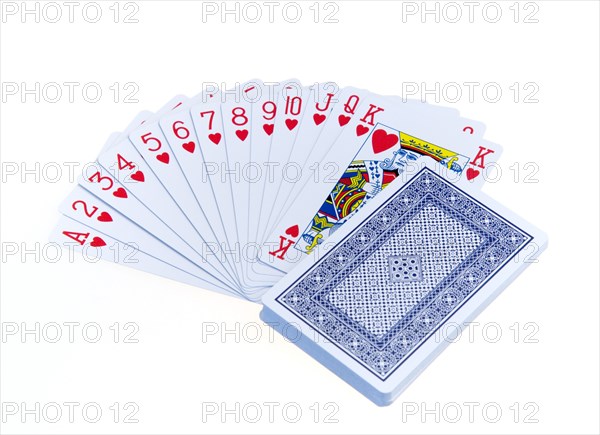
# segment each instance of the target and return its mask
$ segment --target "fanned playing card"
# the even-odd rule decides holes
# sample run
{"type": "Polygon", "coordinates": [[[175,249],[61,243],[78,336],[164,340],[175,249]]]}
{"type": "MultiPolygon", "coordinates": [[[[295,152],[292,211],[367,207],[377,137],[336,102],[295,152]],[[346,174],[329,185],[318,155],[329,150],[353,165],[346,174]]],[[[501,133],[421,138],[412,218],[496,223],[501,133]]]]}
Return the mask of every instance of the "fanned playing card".
{"type": "Polygon", "coordinates": [[[490,168],[501,155],[501,148],[483,137],[486,128],[481,122],[461,117],[458,110],[373,93],[352,87],[340,88],[332,82],[304,86],[296,79],[276,83],[253,80],[222,90],[210,89],[192,98],[177,95],[155,113],[141,112],[121,134],[113,134],[92,165],[87,165],[75,188],[58,208],[62,215],[51,239],[90,258],[104,259],[201,288],[265,304],[260,316],[285,335],[295,330],[295,343],[379,405],[389,404],[448,343],[432,338],[443,325],[457,332],[537,257],[547,244],[544,234],[479,191],[490,168]]]}
{"type": "Polygon", "coordinates": [[[448,342],[436,340],[433,334],[444,325],[461,325],[471,320],[528,265],[536,261],[537,255],[546,247],[546,236],[537,229],[464,182],[450,182],[446,170],[429,158],[422,158],[414,170],[403,172],[403,183],[394,184],[357,213],[353,219],[328,240],[330,249],[317,250],[264,296],[261,317],[281,332],[290,334],[289,329],[297,329],[301,338],[294,342],[380,406],[390,404],[443,348],[448,342]]]}

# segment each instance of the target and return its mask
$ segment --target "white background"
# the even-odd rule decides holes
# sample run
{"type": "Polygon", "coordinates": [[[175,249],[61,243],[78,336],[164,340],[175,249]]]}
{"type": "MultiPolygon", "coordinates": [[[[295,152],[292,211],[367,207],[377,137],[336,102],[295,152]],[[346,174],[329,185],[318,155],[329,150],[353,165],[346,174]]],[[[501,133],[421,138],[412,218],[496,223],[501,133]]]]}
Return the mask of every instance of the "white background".
{"type": "MultiPolygon", "coordinates": [[[[67,7],[60,2],[63,18],[51,24],[57,10],[43,9],[44,3],[28,2],[28,8],[40,7],[40,23],[34,15],[3,15],[0,34],[1,80],[5,91],[18,86],[17,93],[3,92],[0,127],[3,180],[1,193],[2,253],[17,246],[20,251],[1,260],[1,317],[3,329],[55,322],[99,323],[103,334],[99,343],[87,343],[77,326],[73,344],[64,336],[59,343],[35,342],[35,336],[3,335],[1,354],[1,402],[18,406],[17,415],[3,414],[2,433],[355,433],[598,433],[598,310],[598,151],[599,7],[596,1],[575,2],[543,1],[532,3],[497,2],[503,15],[493,24],[496,8],[479,1],[470,23],[468,5],[438,3],[440,23],[432,13],[421,17],[422,3],[337,1],[336,23],[324,23],[325,4],[315,24],[313,2],[301,2],[302,18],[294,24],[282,17],[283,2],[275,9],[274,22],[270,24],[266,5],[259,23],[235,22],[235,15],[202,17],[202,2],[137,1],[136,23],[124,23],[124,15],[136,9],[120,4],[118,23],[114,23],[114,1],[100,2],[103,14],[97,24],[84,18],[80,1],[70,24],[67,7]],[[65,162],[91,162],[109,134],[124,127],[141,109],[155,110],[175,94],[195,95],[206,82],[233,84],[256,77],[270,82],[296,76],[306,84],[330,80],[395,96],[410,88],[450,90],[452,83],[478,82],[472,102],[465,84],[458,102],[452,93],[438,101],[487,124],[486,138],[503,145],[502,178],[483,187],[484,191],[548,233],[550,248],[477,319],[481,325],[449,347],[390,408],[378,408],[293,345],[270,333],[258,320],[259,306],[107,263],[90,264],[78,258],[72,263],[65,255],[55,264],[43,256],[21,255],[23,249],[42,250],[58,217],[56,208],[72,187],[65,162]],[[54,410],[36,424],[33,413],[21,424],[22,408],[35,409],[36,404],[76,402],[74,422],[70,424],[65,404],[60,422],[50,423],[54,410]],[[72,103],[64,86],[61,101],[49,103],[53,95],[21,95],[23,83],[29,89],[53,83],[78,82],[72,103]],[[138,343],[114,343],[113,323],[136,323],[138,343]],[[136,83],[138,103],[127,103],[108,88],[114,84],[136,83]],[[104,91],[98,103],[87,102],[80,93],[86,83],[97,83],[104,91]],[[98,404],[104,412],[98,423],[87,423],[81,413],[85,403],[98,404]],[[127,402],[137,404],[136,423],[123,423],[127,402]],[[40,170],[22,178],[21,164],[32,170],[39,162],[40,170]],[[121,410],[116,422],[111,406],[117,401],[121,410]],[[7,163],[20,169],[14,176],[6,173],[7,163]],[[273,423],[264,402],[274,402],[273,423]],[[499,101],[491,102],[496,87],[503,91],[499,101]],[[290,423],[298,407],[303,412],[298,422],[290,423]],[[258,405],[263,416],[251,424],[258,405]],[[453,24],[457,6],[463,17],[453,24]],[[217,414],[202,413],[213,404],[217,414]],[[475,402],[471,419],[467,402],[475,402]],[[55,181],[57,164],[64,169],[55,181]],[[486,82],[491,94],[481,95],[486,82]],[[220,331],[239,330],[222,337],[220,331]],[[503,336],[493,343],[498,328],[503,336]]],[[[428,94],[427,101],[436,103],[436,94],[428,94]]]]}

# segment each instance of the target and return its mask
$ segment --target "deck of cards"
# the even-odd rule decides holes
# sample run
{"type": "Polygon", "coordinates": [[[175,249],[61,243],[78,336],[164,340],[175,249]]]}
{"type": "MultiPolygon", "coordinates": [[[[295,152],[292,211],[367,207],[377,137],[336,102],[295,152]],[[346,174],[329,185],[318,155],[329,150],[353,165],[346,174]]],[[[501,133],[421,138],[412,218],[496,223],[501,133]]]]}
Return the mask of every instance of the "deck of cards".
{"type": "Polygon", "coordinates": [[[123,264],[181,282],[263,304],[261,318],[378,405],[390,404],[449,342],[435,335],[442,327],[457,334],[529,264],[534,263],[548,241],[542,232],[479,191],[488,173],[501,155],[500,146],[483,139],[484,124],[461,116],[456,110],[324,82],[305,87],[296,79],[273,83],[252,80],[229,89],[209,89],[192,98],[177,96],[155,113],[141,112],[123,132],[111,135],[93,165],[88,165],[71,194],[60,206],[61,218],[51,239],[89,256],[123,264]]]}

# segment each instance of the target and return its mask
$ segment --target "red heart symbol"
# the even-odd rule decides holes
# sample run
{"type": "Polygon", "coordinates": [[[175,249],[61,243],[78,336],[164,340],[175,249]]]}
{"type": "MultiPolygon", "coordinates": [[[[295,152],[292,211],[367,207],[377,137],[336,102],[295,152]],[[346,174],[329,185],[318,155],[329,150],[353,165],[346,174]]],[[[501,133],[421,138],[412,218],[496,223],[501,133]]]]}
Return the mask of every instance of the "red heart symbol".
{"type": "Polygon", "coordinates": [[[316,113],[316,114],[313,115],[313,119],[316,125],[318,125],[322,123],[326,118],[326,116],[325,115],[316,113]]]}
{"type": "Polygon", "coordinates": [[[344,126],[345,125],[349,122],[351,118],[348,116],[343,115],[339,115],[338,120],[340,126],[344,126]]]}
{"type": "Polygon", "coordinates": [[[185,143],[182,144],[182,148],[190,153],[193,153],[195,150],[195,143],[192,141],[185,143]]]}
{"type": "Polygon", "coordinates": [[[242,141],[243,141],[247,138],[248,134],[248,130],[244,129],[242,130],[236,130],[236,136],[242,141]]]}
{"type": "Polygon", "coordinates": [[[294,119],[286,119],[285,122],[286,125],[290,131],[294,129],[297,125],[298,124],[298,120],[294,119]]]}
{"type": "Polygon", "coordinates": [[[391,148],[398,143],[399,139],[397,135],[393,134],[389,134],[383,129],[378,129],[373,133],[372,140],[372,145],[374,153],[379,153],[387,150],[391,148]]]}
{"type": "Polygon", "coordinates": [[[95,247],[101,247],[106,245],[106,243],[102,238],[98,237],[93,237],[92,242],[91,240],[90,246],[95,247]]]}
{"type": "Polygon", "coordinates": [[[145,178],[143,172],[138,170],[139,171],[137,171],[131,175],[131,179],[132,179],[139,182],[144,182],[145,180],[145,178]]]}
{"type": "Polygon", "coordinates": [[[163,163],[168,164],[170,159],[169,154],[165,152],[156,156],[157,160],[158,160],[163,163]]]}
{"type": "Polygon", "coordinates": [[[284,232],[294,238],[298,236],[299,234],[299,229],[298,225],[295,225],[289,228],[284,232]]]}
{"type": "Polygon", "coordinates": [[[112,222],[113,220],[111,216],[108,212],[103,212],[98,216],[97,220],[101,222],[112,222]]]}
{"type": "Polygon", "coordinates": [[[478,176],[480,173],[480,171],[469,167],[466,172],[466,174],[467,180],[471,180],[478,176]]]}
{"type": "Polygon", "coordinates": [[[209,134],[208,137],[213,143],[218,145],[222,137],[220,133],[215,133],[213,134],[209,134]]]}
{"type": "Polygon", "coordinates": [[[122,198],[127,198],[127,193],[124,188],[120,187],[118,189],[113,192],[113,194],[115,197],[122,198]]]}
{"type": "Polygon", "coordinates": [[[270,136],[273,133],[274,129],[274,124],[265,124],[264,123],[263,128],[266,134],[270,136]]]}
{"type": "Polygon", "coordinates": [[[369,128],[362,125],[357,125],[356,130],[356,135],[359,136],[363,135],[369,131],[369,128]]]}

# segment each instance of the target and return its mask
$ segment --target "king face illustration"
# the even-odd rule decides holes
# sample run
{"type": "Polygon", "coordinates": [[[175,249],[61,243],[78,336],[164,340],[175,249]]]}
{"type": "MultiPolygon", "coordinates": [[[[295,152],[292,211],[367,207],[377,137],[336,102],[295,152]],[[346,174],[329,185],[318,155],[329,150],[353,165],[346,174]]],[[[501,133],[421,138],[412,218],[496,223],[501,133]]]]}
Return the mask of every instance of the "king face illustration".
{"type": "Polygon", "coordinates": [[[401,147],[394,151],[391,156],[380,160],[353,160],[327,197],[294,247],[304,252],[309,253],[319,244],[342,225],[367,203],[405,171],[407,165],[424,155],[431,157],[454,172],[461,173],[464,169],[468,161],[467,157],[398,131],[401,147]]]}

